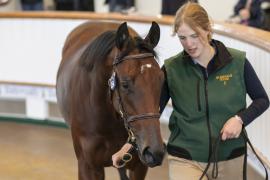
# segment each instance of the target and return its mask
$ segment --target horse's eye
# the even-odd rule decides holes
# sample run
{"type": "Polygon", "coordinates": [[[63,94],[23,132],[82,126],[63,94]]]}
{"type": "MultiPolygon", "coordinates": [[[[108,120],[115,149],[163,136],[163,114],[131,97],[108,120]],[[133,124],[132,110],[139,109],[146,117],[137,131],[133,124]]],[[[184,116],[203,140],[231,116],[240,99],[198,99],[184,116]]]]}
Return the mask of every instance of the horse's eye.
{"type": "Polygon", "coordinates": [[[129,87],[129,83],[127,81],[123,81],[122,83],[121,81],[121,85],[123,89],[128,89],[129,87]]]}

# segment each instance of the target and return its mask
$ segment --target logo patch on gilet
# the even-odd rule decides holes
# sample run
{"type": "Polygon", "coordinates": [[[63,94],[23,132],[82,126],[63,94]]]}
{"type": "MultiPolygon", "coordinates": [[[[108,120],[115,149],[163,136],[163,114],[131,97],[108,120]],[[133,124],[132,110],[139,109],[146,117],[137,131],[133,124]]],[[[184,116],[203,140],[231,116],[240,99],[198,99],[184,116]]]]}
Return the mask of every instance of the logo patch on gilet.
{"type": "Polygon", "coordinates": [[[233,77],[233,75],[231,74],[224,74],[226,75],[222,75],[216,76],[216,80],[223,82],[224,85],[228,84],[227,83],[227,81],[231,80],[229,79],[233,77]]]}

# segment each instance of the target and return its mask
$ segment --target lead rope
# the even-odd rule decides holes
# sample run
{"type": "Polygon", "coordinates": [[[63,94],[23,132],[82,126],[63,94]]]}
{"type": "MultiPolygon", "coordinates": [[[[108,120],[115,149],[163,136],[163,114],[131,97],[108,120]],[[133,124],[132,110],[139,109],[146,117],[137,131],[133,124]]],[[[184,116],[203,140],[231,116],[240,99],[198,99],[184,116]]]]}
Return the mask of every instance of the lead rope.
{"type": "Polygon", "coordinates": [[[221,135],[220,133],[216,140],[213,147],[212,154],[211,154],[208,162],[205,169],[202,174],[200,178],[198,179],[201,180],[205,176],[207,176],[207,172],[210,166],[211,162],[213,162],[212,176],[215,180],[218,176],[218,150],[221,139],[221,135]]]}
{"type": "MultiPolygon", "coordinates": [[[[244,139],[249,145],[251,149],[263,167],[265,171],[265,180],[268,180],[268,173],[266,168],[263,162],[256,152],[249,138],[248,137],[247,133],[244,127],[243,126],[242,134],[244,139]]],[[[246,150],[244,160],[243,178],[243,180],[246,180],[247,178],[247,147],[246,150]]]]}
{"type": "MultiPolygon", "coordinates": [[[[213,150],[206,167],[201,176],[199,180],[203,180],[201,179],[205,176],[207,176],[207,172],[210,166],[211,162],[213,162],[212,176],[215,180],[218,176],[218,150],[221,139],[221,135],[220,133],[216,140],[214,145],[213,150]]],[[[265,171],[266,177],[265,175],[265,180],[268,180],[268,173],[266,168],[263,162],[256,152],[248,137],[247,133],[244,127],[243,127],[241,135],[243,136],[245,143],[245,151],[243,167],[243,180],[247,180],[247,142],[255,155],[259,161],[262,165],[265,171]]]]}

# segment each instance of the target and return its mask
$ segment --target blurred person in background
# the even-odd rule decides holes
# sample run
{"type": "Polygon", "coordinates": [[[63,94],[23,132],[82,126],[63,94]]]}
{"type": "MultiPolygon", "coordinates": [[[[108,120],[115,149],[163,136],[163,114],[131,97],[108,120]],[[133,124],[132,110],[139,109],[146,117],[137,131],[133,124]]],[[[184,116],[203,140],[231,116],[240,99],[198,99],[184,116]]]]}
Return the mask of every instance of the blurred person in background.
{"type": "Polygon", "coordinates": [[[44,10],[43,1],[44,0],[20,0],[21,2],[22,10],[29,11],[37,11],[44,10]]]}
{"type": "Polygon", "coordinates": [[[269,31],[270,31],[270,0],[263,0],[262,4],[261,8],[262,7],[264,15],[264,21],[263,26],[264,24],[263,28],[264,30],[269,31]]]}
{"type": "Polygon", "coordinates": [[[118,12],[123,13],[134,12],[135,10],[135,4],[134,0],[105,0],[104,4],[108,4],[109,6],[109,12],[118,12]]]}
{"type": "Polygon", "coordinates": [[[66,11],[74,10],[74,4],[73,0],[54,0],[55,6],[55,10],[66,11]]]}
{"type": "Polygon", "coordinates": [[[68,11],[94,11],[94,0],[54,0],[55,6],[55,10],[68,11]]]}
{"type": "Polygon", "coordinates": [[[176,11],[183,5],[189,1],[198,3],[198,0],[162,0],[162,7],[161,14],[166,15],[175,15],[176,11]]]}
{"type": "Polygon", "coordinates": [[[75,10],[82,11],[94,11],[94,0],[76,0],[75,9],[75,10]]]}
{"type": "Polygon", "coordinates": [[[259,28],[263,28],[264,16],[261,6],[262,2],[262,0],[239,0],[235,6],[234,7],[234,15],[230,17],[231,18],[227,21],[230,22],[237,23],[253,27],[259,28]]]}

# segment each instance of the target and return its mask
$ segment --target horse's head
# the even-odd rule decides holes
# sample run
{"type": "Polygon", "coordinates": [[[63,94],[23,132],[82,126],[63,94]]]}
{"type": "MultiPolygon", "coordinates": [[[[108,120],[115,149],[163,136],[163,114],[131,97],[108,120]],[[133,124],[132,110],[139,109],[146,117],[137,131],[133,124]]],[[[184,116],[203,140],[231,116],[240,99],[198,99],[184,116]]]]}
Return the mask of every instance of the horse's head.
{"type": "Polygon", "coordinates": [[[121,116],[130,135],[130,138],[135,138],[135,142],[138,148],[140,160],[148,166],[153,167],[161,164],[165,153],[165,149],[160,131],[159,115],[159,103],[161,91],[161,87],[164,79],[164,75],[155,59],[155,53],[153,49],[158,43],[160,36],[160,30],[157,23],[153,22],[148,34],[145,39],[130,36],[127,25],[125,22],[118,29],[116,34],[115,43],[117,48],[117,52],[113,64],[113,70],[112,75],[109,81],[114,107],[121,116]]]}

